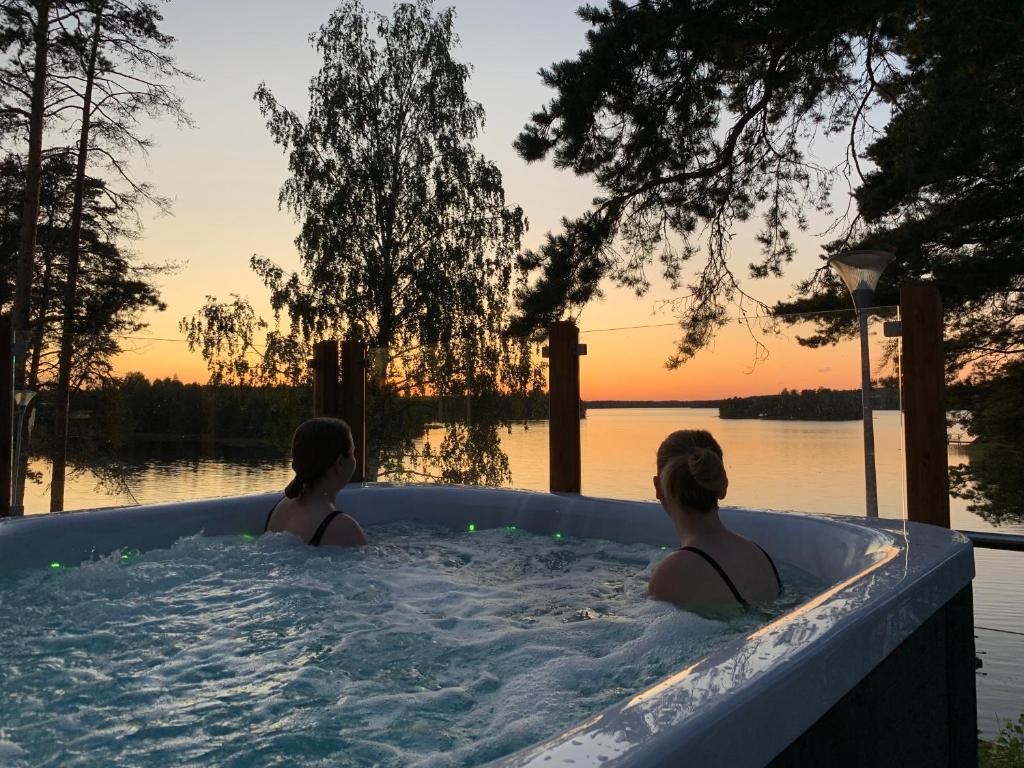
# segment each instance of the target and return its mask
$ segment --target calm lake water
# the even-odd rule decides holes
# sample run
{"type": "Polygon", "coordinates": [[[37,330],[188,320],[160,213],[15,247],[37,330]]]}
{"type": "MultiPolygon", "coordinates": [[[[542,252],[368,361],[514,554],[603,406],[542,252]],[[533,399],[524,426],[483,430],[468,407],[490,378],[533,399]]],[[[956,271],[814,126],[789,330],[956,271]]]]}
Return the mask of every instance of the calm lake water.
{"type": "MultiPolygon", "coordinates": [[[[716,409],[591,409],[581,425],[583,491],[589,495],[631,499],[653,499],[654,451],[671,430],[704,427],[714,434],[723,447],[730,478],[728,504],[747,507],[816,513],[864,515],[862,432],[860,422],[820,422],[719,420],[716,409]]],[[[141,457],[120,491],[87,472],[68,479],[66,508],[75,509],[244,494],[283,488],[290,478],[289,457],[201,453],[181,458],[163,446],[157,457],[141,457]]],[[[998,730],[998,722],[1016,717],[1024,708],[1024,664],[1021,660],[1022,636],[1008,632],[1024,633],[1024,607],[1018,593],[1024,581],[1024,554],[983,550],[976,552],[975,617],[978,650],[984,665],[978,680],[980,726],[988,736],[998,730]]],[[[880,515],[899,519],[904,515],[903,464],[900,414],[881,411],[875,415],[876,447],[880,515]]],[[[502,446],[508,455],[515,488],[548,490],[548,424],[534,421],[502,435],[502,446]]],[[[968,511],[964,501],[951,499],[952,524],[957,529],[998,530],[968,511]]],[[[26,491],[26,510],[30,515],[48,510],[48,487],[31,484],[26,491]]],[[[963,452],[951,447],[950,464],[968,461],[963,452]]],[[[48,481],[49,468],[42,462],[31,465],[48,481]]],[[[998,528],[1007,532],[1024,532],[1024,524],[998,528]]]]}

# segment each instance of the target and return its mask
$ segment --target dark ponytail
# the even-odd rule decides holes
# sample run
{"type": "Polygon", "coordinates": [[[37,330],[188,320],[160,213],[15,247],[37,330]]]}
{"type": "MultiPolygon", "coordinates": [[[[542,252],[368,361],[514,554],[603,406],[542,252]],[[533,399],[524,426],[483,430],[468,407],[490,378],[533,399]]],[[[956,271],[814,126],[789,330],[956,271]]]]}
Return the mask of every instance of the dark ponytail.
{"type": "Polygon", "coordinates": [[[305,489],[306,483],[297,473],[290,482],[285,487],[284,492],[287,498],[292,499],[297,498],[302,492],[305,489]]]}
{"type": "Polygon", "coordinates": [[[293,499],[299,496],[310,486],[314,485],[338,459],[350,457],[354,449],[351,431],[348,425],[340,419],[324,417],[318,417],[306,421],[297,428],[292,439],[292,466],[296,476],[289,482],[284,491],[286,496],[293,499]]]}

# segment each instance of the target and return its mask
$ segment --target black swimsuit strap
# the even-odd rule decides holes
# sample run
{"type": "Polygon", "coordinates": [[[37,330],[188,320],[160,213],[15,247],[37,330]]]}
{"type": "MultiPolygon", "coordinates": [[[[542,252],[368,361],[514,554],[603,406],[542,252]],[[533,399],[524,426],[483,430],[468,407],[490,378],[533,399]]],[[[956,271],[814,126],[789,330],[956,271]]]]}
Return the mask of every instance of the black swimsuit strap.
{"type": "Polygon", "coordinates": [[[312,546],[316,547],[320,545],[322,538],[333,519],[339,515],[343,514],[341,510],[333,510],[324,518],[311,539],[309,543],[312,546]]]}
{"type": "Polygon", "coordinates": [[[273,513],[275,512],[281,501],[282,501],[287,497],[282,497],[282,499],[277,501],[270,509],[267,515],[263,532],[266,533],[269,531],[269,525],[272,518],[273,513]]]}
{"type": "Polygon", "coordinates": [[[691,546],[681,547],[679,551],[691,552],[702,558],[715,570],[732,593],[738,603],[744,606],[749,606],[748,602],[743,598],[732,581],[718,563],[708,554],[699,548],[691,546]]]}
{"type": "Polygon", "coordinates": [[[780,594],[782,590],[782,580],[774,562],[768,553],[759,545],[754,542],[758,548],[765,556],[772,570],[776,580],[780,594]]]}

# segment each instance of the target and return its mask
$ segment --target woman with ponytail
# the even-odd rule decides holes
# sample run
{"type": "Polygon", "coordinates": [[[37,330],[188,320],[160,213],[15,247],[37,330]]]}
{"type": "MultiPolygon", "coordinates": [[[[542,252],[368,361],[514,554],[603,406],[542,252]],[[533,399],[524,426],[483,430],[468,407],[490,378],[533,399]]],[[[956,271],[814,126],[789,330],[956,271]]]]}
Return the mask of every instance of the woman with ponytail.
{"type": "Polygon", "coordinates": [[[671,602],[683,608],[702,610],[738,605],[742,607],[775,599],[781,591],[781,580],[772,559],[755,543],[729,530],[719,518],[718,502],[725,498],[728,486],[722,449],[709,432],[702,430],[685,430],[672,433],[662,443],[657,452],[657,475],[653,478],[656,495],[675,526],[681,546],[657,565],[649,584],[649,592],[655,599],[671,602]]]}
{"type": "Polygon", "coordinates": [[[358,523],[351,517],[334,507],[335,497],[351,478],[357,466],[351,432],[346,422],[332,418],[314,418],[303,423],[295,431],[292,441],[292,467],[296,474],[285,490],[285,496],[268,514],[265,531],[292,533],[311,545],[360,546],[367,544],[365,535],[358,523]]]}

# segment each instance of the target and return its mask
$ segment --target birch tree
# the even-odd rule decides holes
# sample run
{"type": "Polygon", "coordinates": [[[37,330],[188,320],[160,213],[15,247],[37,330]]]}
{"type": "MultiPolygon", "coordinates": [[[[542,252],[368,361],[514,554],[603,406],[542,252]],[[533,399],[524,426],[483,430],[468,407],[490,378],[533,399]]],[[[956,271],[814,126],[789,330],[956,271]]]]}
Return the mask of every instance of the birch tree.
{"type": "MultiPolygon", "coordinates": [[[[194,348],[201,349],[215,373],[272,379],[283,373],[298,381],[312,340],[360,334],[378,351],[379,381],[390,380],[399,388],[442,396],[488,396],[530,380],[520,344],[504,335],[517,268],[516,256],[526,224],[521,208],[507,204],[500,170],[474,148],[484,122],[484,108],[467,94],[470,66],[455,60],[454,10],[436,11],[427,0],[396,4],[390,16],[367,12],[359,0],[346,0],[311,39],[323,63],[309,85],[309,105],[303,114],[281,104],[268,85],[261,84],[254,95],[272,137],[287,155],[289,175],[280,192],[280,204],[298,218],[301,270],[289,274],[270,259],[254,256],[250,264],[266,283],[278,321],[270,329],[242,296],[226,302],[211,297],[206,307],[182,324],[194,348]],[[253,338],[266,330],[266,345],[254,367],[244,357],[255,349],[253,338]]],[[[473,430],[450,429],[445,450],[475,455],[489,482],[500,482],[509,472],[502,453],[492,462],[497,438],[478,408],[473,430]]],[[[395,423],[379,423],[377,437],[402,431],[395,423]]],[[[377,459],[390,449],[379,444],[377,459]]],[[[381,403],[377,415],[388,411],[381,403]]]]}

